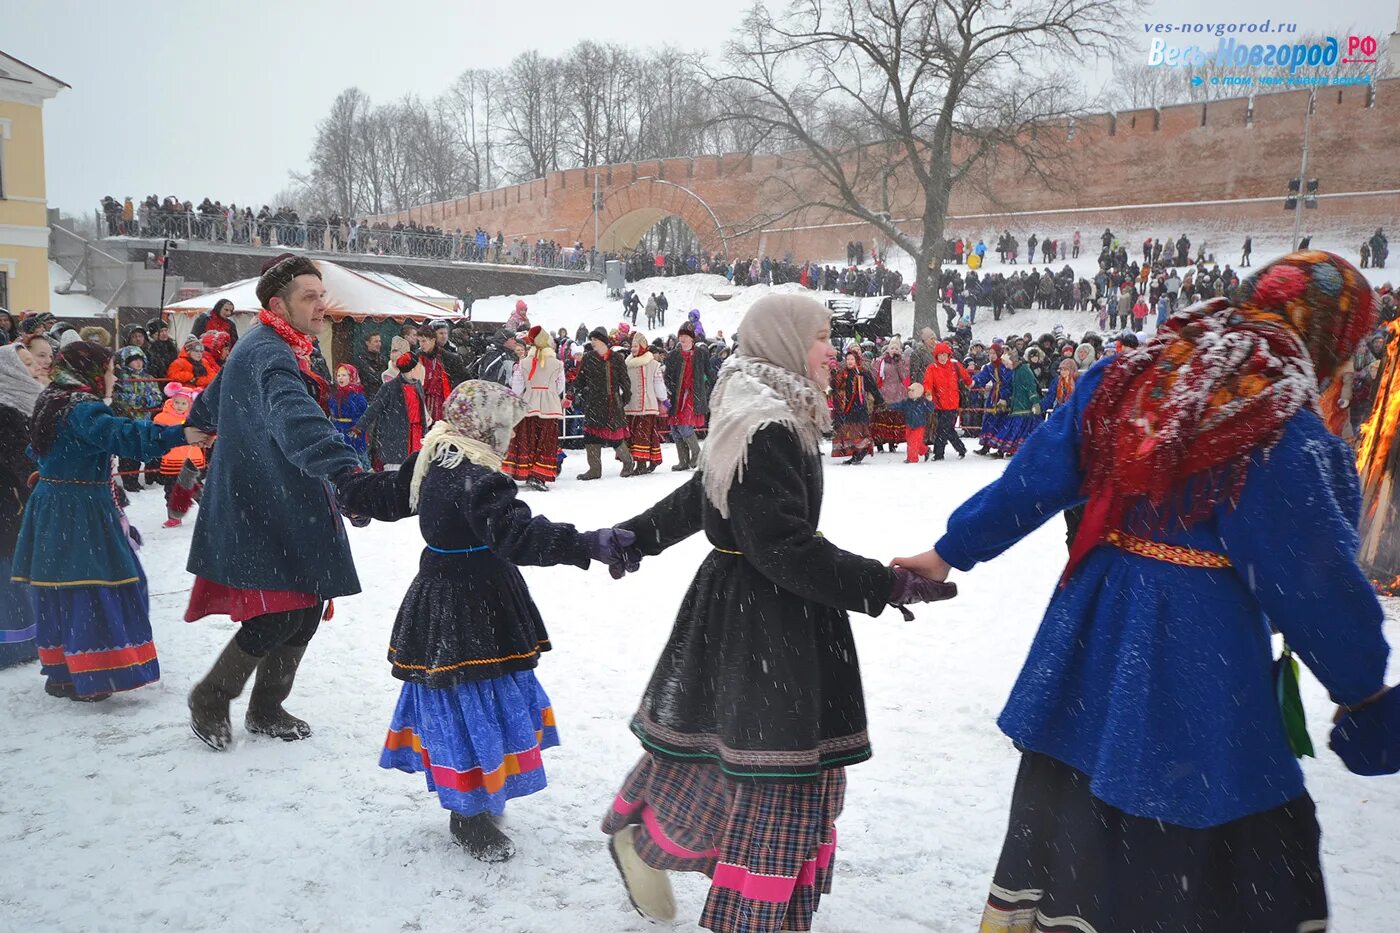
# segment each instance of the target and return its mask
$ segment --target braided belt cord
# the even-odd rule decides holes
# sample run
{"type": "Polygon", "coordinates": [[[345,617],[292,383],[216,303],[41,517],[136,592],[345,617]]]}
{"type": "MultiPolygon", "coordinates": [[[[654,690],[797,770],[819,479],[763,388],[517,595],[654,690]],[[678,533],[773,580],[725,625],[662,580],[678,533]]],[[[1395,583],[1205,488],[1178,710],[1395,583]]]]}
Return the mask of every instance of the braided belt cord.
{"type": "Polygon", "coordinates": [[[1119,531],[1112,531],[1107,538],[1107,542],[1113,546],[1133,554],[1181,566],[1211,569],[1227,569],[1233,565],[1227,556],[1184,546],[1168,544],[1144,539],[1119,531]]]}

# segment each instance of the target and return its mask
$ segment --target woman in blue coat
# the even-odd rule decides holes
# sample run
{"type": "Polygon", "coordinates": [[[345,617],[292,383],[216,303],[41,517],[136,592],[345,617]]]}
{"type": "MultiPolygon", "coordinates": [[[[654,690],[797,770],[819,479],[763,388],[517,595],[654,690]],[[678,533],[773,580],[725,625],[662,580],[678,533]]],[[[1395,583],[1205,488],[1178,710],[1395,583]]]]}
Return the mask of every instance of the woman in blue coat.
{"type": "Polygon", "coordinates": [[[1210,931],[1214,933],[1294,933],[1326,929],[1328,912],[1319,856],[1319,827],[1295,755],[1312,753],[1297,702],[1289,657],[1275,663],[1270,630],[1278,630],[1343,709],[1331,743],[1348,767],[1365,775],[1400,770],[1400,694],[1383,686],[1387,657],[1380,604],[1356,561],[1360,498],[1352,451],[1316,415],[1319,380],[1332,376],[1368,331],[1373,315],[1373,297],[1361,274],[1335,255],[1297,252],[1259,270],[1231,301],[1219,298],[1180,313],[1145,347],[1125,351],[1085,372],[1071,398],[1030,438],[1000,478],[956,509],[934,551],[896,563],[938,579],[996,557],[1056,513],[1086,502],[1068,563],[999,724],[1022,753],[1006,838],[981,930],[1210,931]]]}
{"type": "Polygon", "coordinates": [[[81,340],[61,350],[55,361],[52,382],[36,402],[29,443],[37,461],[39,480],[27,504],[12,563],[12,581],[29,585],[35,611],[41,668],[49,695],[88,701],[103,700],[115,692],[135,689],[160,678],[149,618],[146,580],[113,498],[111,458],[115,456],[151,462],[181,443],[208,443],[204,433],[176,426],[165,427],[115,416],[103,399],[110,396],[115,380],[111,350],[81,340]]]}

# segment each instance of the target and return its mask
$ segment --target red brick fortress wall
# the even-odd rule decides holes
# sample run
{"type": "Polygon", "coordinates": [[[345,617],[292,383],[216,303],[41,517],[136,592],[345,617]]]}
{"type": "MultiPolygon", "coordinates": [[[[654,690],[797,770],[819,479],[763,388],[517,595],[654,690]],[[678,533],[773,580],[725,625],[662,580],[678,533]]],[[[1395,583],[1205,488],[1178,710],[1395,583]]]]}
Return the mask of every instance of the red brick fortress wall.
{"type": "MultiPolygon", "coordinates": [[[[1078,228],[1091,244],[1106,225],[1128,241],[1150,235],[1219,236],[1221,249],[1235,249],[1241,230],[1259,236],[1287,236],[1293,217],[1281,209],[1287,181],[1298,174],[1308,91],[1298,90],[1198,104],[1097,115],[1041,131],[1064,136],[1050,185],[1013,163],[989,164],[981,184],[954,187],[948,230],[953,234],[991,237],[999,229],[1061,237],[1078,228]]],[[[656,215],[679,214],[710,249],[724,247],[730,256],[768,255],[837,260],[848,240],[879,241],[874,229],[846,218],[807,211],[786,216],[794,190],[811,190],[817,184],[796,157],[731,154],[561,171],[532,181],[380,217],[472,231],[478,225],[512,239],[593,243],[592,193],[595,173],[605,200],[599,228],[625,232],[656,215]]],[[[1321,180],[1320,208],[1305,215],[1304,228],[1330,231],[1351,238],[1400,220],[1400,79],[1385,79],[1372,86],[1318,89],[1307,175],[1321,180]]],[[[895,215],[913,231],[920,224],[908,209],[895,215]]],[[[916,192],[905,189],[895,200],[914,205],[916,192]]]]}

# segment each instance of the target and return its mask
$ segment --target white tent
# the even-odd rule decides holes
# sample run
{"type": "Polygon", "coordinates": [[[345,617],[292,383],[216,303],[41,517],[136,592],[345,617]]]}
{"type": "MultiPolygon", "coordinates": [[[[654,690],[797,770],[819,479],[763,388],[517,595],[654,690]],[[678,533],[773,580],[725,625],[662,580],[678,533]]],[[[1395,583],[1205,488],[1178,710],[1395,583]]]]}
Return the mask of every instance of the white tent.
{"type": "MultiPolygon", "coordinates": [[[[316,260],[315,264],[321,272],[330,305],[322,333],[317,335],[324,352],[331,353],[333,323],[341,320],[393,319],[423,321],[433,319],[467,322],[468,317],[456,309],[456,299],[400,277],[377,273],[365,274],[326,260],[316,260]],[[446,308],[435,302],[434,298],[452,303],[446,308]]],[[[234,319],[241,334],[254,326],[261,307],[255,291],[258,278],[251,278],[212,290],[201,295],[170,304],[163,309],[170,323],[172,336],[178,344],[191,332],[196,315],[209,311],[222,299],[233,301],[234,319]]]]}

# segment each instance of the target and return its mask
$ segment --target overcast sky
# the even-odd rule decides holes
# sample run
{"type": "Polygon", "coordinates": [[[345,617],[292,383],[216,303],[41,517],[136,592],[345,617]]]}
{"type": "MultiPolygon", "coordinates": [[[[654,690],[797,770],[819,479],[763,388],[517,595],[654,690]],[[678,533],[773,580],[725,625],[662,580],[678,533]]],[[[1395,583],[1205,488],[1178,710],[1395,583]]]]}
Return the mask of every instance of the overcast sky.
{"type": "MultiPolygon", "coordinates": [[[[49,204],[73,213],[91,210],[102,195],[174,194],[197,203],[203,197],[257,206],[288,185],[288,172],[304,168],[316,124],[340,90],[355,84],[381,102],[412,92],[431,99],[467,67],[497,67],[531,47],[554,56],[584,37],[645,48],[668,45],[717,53],[750,0],[717,0],[674,6],[652,0],[512,0],[401,0],[389,3],[354,0],[243,0],[236,4],[162,0],[86,0],[6,0],[0,49],[72,85],[45,108],[49,204]]],[[[1342,34],[1352,24],[1386,34],[1395,28],[1397,0],[1357,0],[1328,4],[1307,0],[1150,0],[1140,21],[1290,20],[1301,30],[1342,34]]]]}

